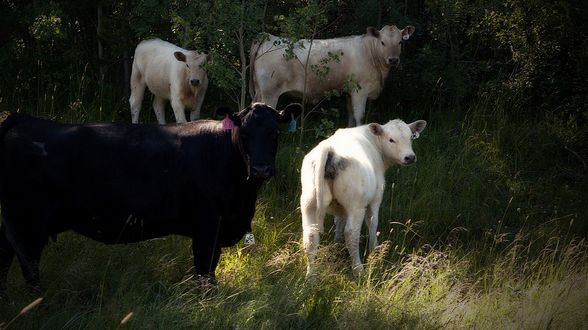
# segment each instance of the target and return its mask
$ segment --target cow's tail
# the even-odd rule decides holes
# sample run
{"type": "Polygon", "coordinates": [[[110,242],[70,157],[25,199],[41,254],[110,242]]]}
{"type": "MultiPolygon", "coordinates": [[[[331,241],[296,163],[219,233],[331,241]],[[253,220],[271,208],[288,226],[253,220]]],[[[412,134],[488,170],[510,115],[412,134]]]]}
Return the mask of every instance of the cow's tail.
{"type": "Polygon", "coordinates": [[[258,40],[253,42],[250,50],[250,63],[249,68],[250,72],[249,83],[249,92],[253,102],[260,101],[256,99],[256,93],[259,89],[255,77],[255,63],[257,59],[257,54],[263,42],[262,40],[258,40]]]}
{"type": "MultiPolygon", "coordinates": [[[[4,169],[5,137],[7,132],[15,126],[19,122],[22,117],[20,114],[3,111],[4,112],[0,112],[0,173],[5,173],[4,169]]],[[[0,185],[0,191],[3,189],[0,185]]]]}
{"type": "Polygon", "coordinates": [[[21,114],[2,111],[4,112],[0,112],[0,146],[2,146],[0,152],[3,152],[4,141],[6,133],[17,124],[20,120],[22,116],[21,114]]]}
{"type": "Polygon", "coordinates": [[[330,188],[325,180],[325,169],[329,154],[333,152],[332,148],[329,146],[325,146],[327,147],[322,148],[318,157],[315,163],[314,174],[314,182],[316,197],[316,213],[315,215],[319,231],[323,233],[324,223],[324,218],[326,214],[327,204],[327,196],[331,193],[330,188]]]}

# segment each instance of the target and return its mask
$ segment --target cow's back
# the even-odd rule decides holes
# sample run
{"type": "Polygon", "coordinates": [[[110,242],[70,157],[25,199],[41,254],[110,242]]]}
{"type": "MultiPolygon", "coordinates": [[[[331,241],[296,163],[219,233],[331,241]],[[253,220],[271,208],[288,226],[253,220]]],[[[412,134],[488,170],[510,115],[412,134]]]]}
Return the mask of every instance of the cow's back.
{"type": "Polygon", "coordinates": [[[142,78],[153,93],[165,98],[170,98],[170,84],[178,81],[183,81],[183,77],[181,77],[185,64],[176,60],[173,53],[177,51],[186,52],[187,51],[168,42],[163,41],[159,39],[153,39],[140,42],[135,51],[133,66],[133,70],[138,70],[141,74],[142,78]]]}
{"type": "Polygon", "coordinates": [[[301,95],[304,90],[305,65],[308,69],[308,76],[306,90],[307,96],[316,100],[320,99],[326,91],[344,89],[346,81],[353,75],[356,79],[363,75],[368,68],[360,64],[365,62],[361,40],[361,36],[355,36],[332,39],[318,39],[312,41],[312,47],[309,40],[301,40],[295,43],[293,51],[296,58],[288,58],[286,51],[288,46],[283,39],[277,36],[269,35],[268,39],[261,44],[256,54],[255,71],[255,78],[262,94],[272,89],[297,95],[301,95]],[[299,46],[299,42],[303,44],[303,48],[299,46]],[[328,67],[328,71],[324,70],[328,67]]]}
{"type": "Polygon", "coordinates": [[[192,132],[190,126],[207,125],[202,123],[169,126],[114,124],[65,125],[28,117],[13,125],[5,134],[2,144],[1,200],[3,212],[25,214],[23,224],[29,219],[38,219],[44,211],[48,220],[45,225],[57,233],[61,227],[74,229],[90,237],[107,242],[118,238],[117,234],[127,221],[134,218],[145,229],[140,238],[127,238],[131,241],[171,234],[191,235],[196,224],[185,221],[190,215],[204,209],[213,203],[218,205],[235,193],[231,191],[229,164],[235,164],[235,157],[229,139],[223,139],[215,134],[192,132]],[[36,204],[35,208],[26,207],[31,202],[36,204]]]}

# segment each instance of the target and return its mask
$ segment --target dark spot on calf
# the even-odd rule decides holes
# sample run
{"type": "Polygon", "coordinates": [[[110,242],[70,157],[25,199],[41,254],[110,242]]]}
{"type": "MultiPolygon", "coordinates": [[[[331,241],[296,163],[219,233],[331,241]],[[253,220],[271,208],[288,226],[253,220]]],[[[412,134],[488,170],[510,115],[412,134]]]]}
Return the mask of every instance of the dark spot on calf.
{"type": "Polygon", "coordinates": [[[327,160],[325,166],[325,173],[324,177],[327,179],[335,179],[339,173],[347,167],[348,163],[347,159],[339,156],[330,151],[327,156],[327,160]]]}

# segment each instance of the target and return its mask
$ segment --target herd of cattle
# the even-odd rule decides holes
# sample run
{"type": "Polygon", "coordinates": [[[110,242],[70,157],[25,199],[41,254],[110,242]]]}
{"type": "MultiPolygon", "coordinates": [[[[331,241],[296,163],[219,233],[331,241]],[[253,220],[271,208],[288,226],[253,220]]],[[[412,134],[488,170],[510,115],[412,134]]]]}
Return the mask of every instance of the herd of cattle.
{"type": "Polygon", "coordinates": [[[307,92],[311,100],[319,98],[325,91],[344,88],[345,81],[351,77],[362,86],[348,93],[349,128],[341,129],[310,151],[303,160],[301,172],[303,241],[308,261],[307,277],[314,274],[313,266],[326,212],[335,216],[336,240],[344,240],[351,257],[353,273],[358,274],[363,270],[358,248],[361,225],[365,221],[369,232],[368,249],[373,250],[377,245],[378,212],[384,190],[386,169],[393,164],[409,165],[417,160],[410,144],[427,125],[423,119],[407,124],[397,119],[382,125],[374,123],[360,126],[367,99],[378,97],[391,67],[398,63],[402,40],[408,39],[415,29],[411,25],[401,30],[393,26],[385,26],[380,30],[369,27],[364,35],[337,39],[305,41],[303,48],[295,49],[296,59],[285,59],[285,46],[273,35],[251,47],[251,89],[253,104],[236,113],[222,107],[216,111],[224,120],[197,120],[209,81],[203,64],[211,60],[206,54],[183,49],[161,40],[142,41],[136,48],[132,72],[130,104],[132,123],[63,124],[18,113],[11,113],[0,125],[0,203],[2,214],[0,229],[0,292],[5,289],[8,272],[14,257],[18,258],[27,286],[36,290],[40,289],[39,266],[42,251],[50,238],[69,229],[106,244],[135,242],[175,234],[192,238],[195,274],[213,280],[222,248],[237,244],[251,228],[258,191],[264,181],[274,175],[279,123],[299,117],[303,106],[293,103],[278,112],[275,107],[281,94],[307,92]],[[178,124],[167,125],[137,124],[145,87],[153,93],[153,105],[159,124],[165,124],[165,100],[170,100],[178,124]],[[326,78],[304,73],[305,63],[315,64],[332,51],[341,54],[341,59],[332,62],[326,78]],[[191,110],[190,122],[186,124],[185,107],[191,110]]]}

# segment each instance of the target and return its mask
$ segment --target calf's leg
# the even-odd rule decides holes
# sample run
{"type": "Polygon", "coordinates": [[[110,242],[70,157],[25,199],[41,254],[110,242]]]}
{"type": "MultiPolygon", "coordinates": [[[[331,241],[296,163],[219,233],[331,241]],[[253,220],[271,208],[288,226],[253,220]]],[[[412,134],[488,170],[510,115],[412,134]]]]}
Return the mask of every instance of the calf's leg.
{"type": "Polygon", "coordinates": [[[143,82],[139,72],[136,72],[134,68],[133,70],[130,83],[131,90],[131,94],[129,100],[132,119],[132,123],[139,123],[139,116],[146,86],[147,85],[143,82]]]}
{"type": "Polygon", "coordinates": [[[335,226],[335,242],[338,243],[342,243],[345,241],[344,240],[345,218],[339,217],[340,216],[335,216],[334,220],[335,226]]]}
{"type": "MultiPolygon", "coordinates": [[[[362,120],[365,114],[365,109],[367,98],[368,97],[358,93],[352,93],[350,97],[351,101],[351,106],[352,106],[351,110],[353,113],[354,125],[349,127],[359,126],[362,124],[362,120]]],[[[351,123],[351,117],[350,119],[350,125],[351,123]]]]}
{"type": "Polygon", "coordinates": [[[361,226],[363,222],[365,214],[365,208],[361,208],[349,212],[344,231],[345,239],[346,246],[349,252],[351,259],[353,275],[358,276],[364,269],[361,260],[359,250],[359,242],[360,236],[361,226]]]}
{"type": "Polygon", "coordinates": [[[381,194],[379,199],[378,198],[368,205],[365,221],[368,228],[368,248],[371,253],[374,250],[378,244],[377,241],[377,230],[379,219],[378,217],[379,213],[379,209],[381,202],[381,194]]]}
{"type": "Polygon", "coordinates": [[[158,123],[162,125],[166,123],[165,116],[165,99],[154,95],[153,100],[153,108],[157,118],[158,123]]]}
{"type": "Polygon", "coordinates": [[[320,234],[321,228],[319,228],[319,224],[320,220],[316,218],[316,207],[303,203],[301,210],[302,212],[303,236],[303,243],[307,258],[307,270],[306,277],[309,278],[315,275],[313,268],[320,240],[320,234]]]}
{"type": "Polygon", "coordinates": [[[201,87],[196,91],[196,98],[194,107],[190,114],[190,121],[194,121],[199,119],[200,118],[201,108],[207,88],[201,87]]]}
{"type": "Polygon", "coordinates": [[[184,108],[185,108],[181,101],[180,100],[179,96],[173,96],[172,94],[171,103],[172,109],[173,109],[177,124],[178,123],[186,123],[187,121],[185,115],[184,108]]]}

